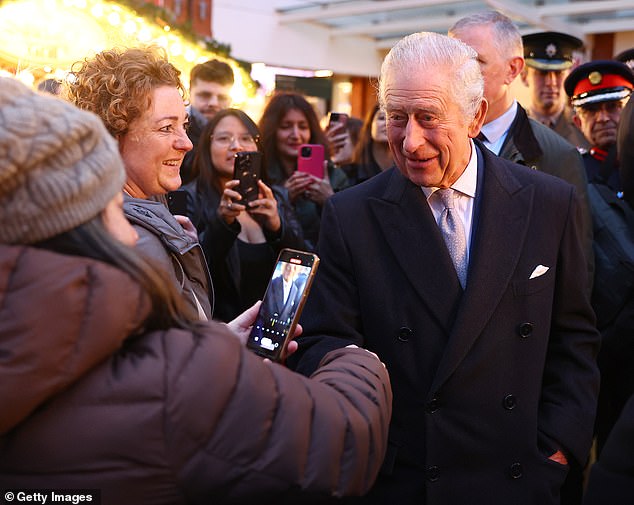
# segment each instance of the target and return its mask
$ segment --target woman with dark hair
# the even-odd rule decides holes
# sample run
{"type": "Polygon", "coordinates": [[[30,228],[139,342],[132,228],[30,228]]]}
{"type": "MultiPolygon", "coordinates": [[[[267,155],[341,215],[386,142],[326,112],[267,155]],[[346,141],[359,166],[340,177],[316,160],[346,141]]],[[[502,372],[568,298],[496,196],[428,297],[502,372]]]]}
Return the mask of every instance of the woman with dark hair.
{"type": "Polygon", "coordinates": [[[226,109],[217,113],[203,129],[193,167],[197,179],[183,188],[188,194],[188,215],[196,226],[212,277],[215,295],[215,305],[214,316],[221,321],[230,321],[263,297],[269,278],[272,274],[277,256],[282,248],[305,249],[301,229],[295,218],[285,189],[270,185],[265,169],[261,173],[258,198],[246,205],[240,203],[240,195],[237,191],[238,180],[234,180],[234,163],[237,152],[258,150],[259,132],[256,125],[246,113],[237,109],[226,109]]]}
{"type": "Polygon", "coordinates": [[[389,168],[393,165],[393,158],[388,144],[385,113],[376,104],[366,115],[353,155],[351,164],[342,167],[348,176],[350,181],[351,185],[355,185],[376,175],[389,168]]]}
{"type": "Polygon", "coordinates": [[[262,144],[264,155],[264,167],[272,184],[284,185],[288,189],[289,197],[302,228],[306,242],[313,249],[316,245],[319,232],[321,208],[326,199],[334,193],[348,186],[347,178],[344,172],[330,163],[326,163],[326,177],[319,179],[311,175],[297,171],[298,150],[301,144],[321,144],[328,153],[328,141],[311,104],[301,94],[290,92],[279,92],[272,96],[266,106],[259,122],[259,127],[262,134],[262,144]]]}
{"type": "Polygon", "coordinates": [[[313,378],[302,377],[277,364],[263,362],[223,325],[212,321],[190,321],[179,293],[162,270],[150,264],[131,247],[139,237],[123,215],[121,189],[127,176],[117,146],[99,118],[64,101],[36,94],[14,79],[0,78],[0,237],[0,490],[51,489],[111,505],[214,503],[304,503],[313,499],[363,494],[369,489],[384,459],[391,406],[391,392],[386,369],[374,355],[362,349],[339,349],[328,354],[313,378]]]}

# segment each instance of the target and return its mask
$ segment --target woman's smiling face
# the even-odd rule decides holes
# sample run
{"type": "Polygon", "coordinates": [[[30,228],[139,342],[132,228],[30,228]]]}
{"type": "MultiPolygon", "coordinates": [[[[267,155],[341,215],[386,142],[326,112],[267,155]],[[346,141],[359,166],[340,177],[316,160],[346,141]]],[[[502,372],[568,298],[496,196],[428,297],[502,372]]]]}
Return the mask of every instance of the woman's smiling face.
{"type": "Polygon", "coordinates": [[[180,167],[185,155],[193,146],[186,133],[188,118],[182,97],[176,87],[160,86],[152,92],[151,107],[140,117],[131,123],[128,132],[119,137],[119,144],[127,175],[125,189],[132,197],[143,198],[163,194],[177,189],[181,186],[180,167]]]}

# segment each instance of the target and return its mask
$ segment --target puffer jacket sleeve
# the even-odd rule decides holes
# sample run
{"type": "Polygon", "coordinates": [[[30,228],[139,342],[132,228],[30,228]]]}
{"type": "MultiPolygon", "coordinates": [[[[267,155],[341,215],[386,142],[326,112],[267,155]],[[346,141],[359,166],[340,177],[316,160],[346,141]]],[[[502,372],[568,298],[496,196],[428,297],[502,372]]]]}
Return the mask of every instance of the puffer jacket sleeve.
{"type": "Polygon", "coordinates": [[[185,351],[178,338],[166,334],[164,343],[167,354],[165,424],[166,449],[180,487],[192,503],[278,503],[301,495],[303,500],[313,497],[360,495],[370,488],[382,463],[386,448],[392,398],[388,375],[384,367],[374,356],[362,349],[341,349],[327,354],[312,378],[306,378],[277,364],[266,363],[244,348],[237,339],[228,333],[218,336],[219,326],[213,326],[214,336],[204,332],[197,336],[195,348],[185,351]]]}

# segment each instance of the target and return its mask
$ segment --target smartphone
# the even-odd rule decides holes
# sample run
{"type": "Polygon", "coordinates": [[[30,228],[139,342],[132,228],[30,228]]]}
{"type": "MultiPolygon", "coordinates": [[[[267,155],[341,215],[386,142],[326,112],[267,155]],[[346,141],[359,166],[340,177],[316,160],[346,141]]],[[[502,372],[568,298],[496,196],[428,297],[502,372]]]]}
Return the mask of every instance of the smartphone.
{"type": "Polygon", "coordinates": [[[167,197],[167,203],[170,213],[174,215],[180,215],[187,216],[187,192],[183,190],[176,190],[168,192],[167,197]]]}
{"type": "Polygon", "coordinates": [[[247,341],[247,348],[261,356],[277,362],[281,361],[288,341],[292,337],[307,297],[319,263],[319,257],[312,253],[290,249],[282,249],[279,254],[273,274],[267,288],[259,311],[247,341]]]}
{"type": "Polygon", "coordinates": [[[345,125],[348,119],[348,115],[344,113],[334,112],[330,112],[329,115],[329,119],[328,128],[332,127],[335,123],[341,123],[345,125]]]}
{"type": "Polygon", "coordinates": [[[234,178],[241,183],[234,189],[241,194],[241,198],[240,203],[245,205],[250,202],[257,199],[259,194],[258,181],[260,179],[262,158],[262,153],[258,151],[242,151],[236,153],[234,164],[234,178]]]}
{"type": "Polygon", "coordinates": [[[324,146],[320,144],[302,144],[299,148],[297,167],[297,171],[308,173],[322,180],[324,176],[324,167],[325,153],[324,146]]]}

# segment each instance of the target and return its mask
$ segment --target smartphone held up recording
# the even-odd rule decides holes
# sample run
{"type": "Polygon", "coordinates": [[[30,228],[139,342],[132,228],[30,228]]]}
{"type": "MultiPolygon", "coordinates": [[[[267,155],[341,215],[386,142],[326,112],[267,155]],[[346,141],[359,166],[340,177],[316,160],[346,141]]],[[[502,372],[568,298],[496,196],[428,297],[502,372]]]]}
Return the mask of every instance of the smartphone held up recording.
{"type": "Polygon", "coordinates": [[[297,167],[298,171],[310,174],[322,180],[324,176],[324,167],[325,153],[324,146],[320,144],[302,144],[299,148],[297,167]]]}
{"type": "Polygon", "coordinates": [[[279,254],[274,271],[266,291],[258,314],[247,342],[247,348],[259,355],[274,361],[281,361],[284,356],[284,351],[288,342],[292,337],[308,294],[319,263],[319,259],[316,254],[290,249],[283,249],[279,254]]]}
{"type": "Polygon", "coordinates": [[[236,153],[234,164],[234,178],[240,182],[235,189],[241,196],[239,203],[244,205],[257,199],[259,194],[258,181],[260,178],[262,158],[262,153],[257,151],[241,151],[236,153]]]}
{"type": "Polygon", "coordinates": [[[332,128],[335,124],[339,124],[346,125],[348,119],[348,115],[344,113],[336,112],[331,112],[329,113],[329,117],[328,128],[332,128]]]}

